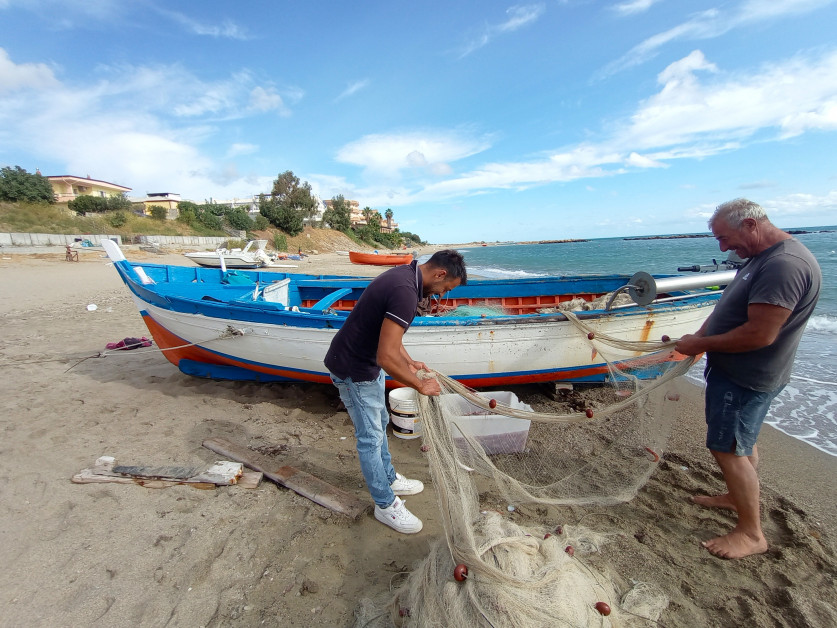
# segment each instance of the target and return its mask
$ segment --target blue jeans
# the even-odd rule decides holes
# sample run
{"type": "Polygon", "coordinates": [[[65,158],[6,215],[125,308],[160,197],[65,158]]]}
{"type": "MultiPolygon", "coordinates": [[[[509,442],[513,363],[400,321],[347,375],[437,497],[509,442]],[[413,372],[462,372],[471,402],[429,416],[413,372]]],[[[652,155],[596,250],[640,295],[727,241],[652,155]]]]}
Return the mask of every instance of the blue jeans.
{"type": "Polygon", "coordinates": [[[389,419],[385,401],[385,375],[382,369],[376,380],[355,382],[351,378],[341,379],[331,373],[331,380],[337,388],[355,427],[356,445],[362,472],[373,500],[380,508],[386,508],[394,502],[395,496],[390,486],[396,480],[396,473],[391,461],[386,432],[389,419]]]}
{"type": "Polygon", "coordinates": [[[710,450],[725,453],[733,453],[738,456],[748,456],[752,455],[760,429],[772,401],[784,387],[768,392],[757,391],[737,385],[718,369],[714,368],[706,370],[705,412],[707,427],[706,445],[710,450]]]}

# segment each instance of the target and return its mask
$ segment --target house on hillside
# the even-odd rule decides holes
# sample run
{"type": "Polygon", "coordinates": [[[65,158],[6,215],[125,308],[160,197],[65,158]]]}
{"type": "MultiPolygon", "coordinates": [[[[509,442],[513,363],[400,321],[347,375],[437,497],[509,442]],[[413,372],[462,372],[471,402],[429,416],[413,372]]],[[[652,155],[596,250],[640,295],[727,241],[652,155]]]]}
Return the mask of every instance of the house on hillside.
{"type": "Polygon", "coordinates": [[[83,195],[88,195],[102,197],[114,196],[129,192],[131,188],[108,182],[92,179],[88,176],[84,177],[69,175],[61,175],[59,176],[47,176],[46,178],[52,186],[57,202],[67,202],[83,195]]]}
{"type": "MultiPolygon", "coordinates": [[[[359,201],[346,199],[346,203],[350,206],[350,227],[355,228],[367,225],[366,217],[359,205],[359,201]]],[[[385,218],[378,210],[373,210],[373,215],[377,217],[380,225],[380,231],[384,233],[390,233],[394,231],[398,228],[398,223],[392,220],[391,216],[385,218]]],[[[332,208],[332,201],[327,199],[324,203],[325,207],[332,208]]]]}
{"type": "Polygon", "coordinates": [[[180,194],[172,193],[159,192],[157,193],[147,193],[146,197],[142,201],[145,215],[151,215],[151,208],[154,206],[160,206],[166,208],[166,220],[175,220],[179,215],[179,211],[178,207],[181,200],[180,194]]]}

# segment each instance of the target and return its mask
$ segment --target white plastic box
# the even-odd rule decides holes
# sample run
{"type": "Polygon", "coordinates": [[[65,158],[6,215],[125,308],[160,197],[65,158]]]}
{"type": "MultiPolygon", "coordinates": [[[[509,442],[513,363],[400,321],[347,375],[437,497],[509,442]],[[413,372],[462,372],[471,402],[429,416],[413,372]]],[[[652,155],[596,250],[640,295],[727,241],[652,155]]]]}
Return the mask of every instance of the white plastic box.
{"type": "MultiPolygon", "coordinates": [[[[467,447],[467,442],[463,437],[463,432],[477,441],[489,455],[498,454],[520,453],[525,451],[531,421],[496,414],[482,409],[456,394],[442,395],[442,403],[450,416],[452,437],[459,447],[467,447]]],[[[532,408],[519,400],[515,394],[509,391],[478,392],[477,395],[488,400],[495,399],[499,405],[504,405],[512,408],[531,412],[532,408]]]]}

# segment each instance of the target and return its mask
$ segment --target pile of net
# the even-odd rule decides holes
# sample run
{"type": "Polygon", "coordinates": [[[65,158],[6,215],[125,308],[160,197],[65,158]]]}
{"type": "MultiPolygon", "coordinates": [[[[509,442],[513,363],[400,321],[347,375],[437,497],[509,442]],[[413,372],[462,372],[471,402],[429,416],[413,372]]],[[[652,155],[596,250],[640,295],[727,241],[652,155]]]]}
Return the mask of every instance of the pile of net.
{"type": "MultiPolygon", "coordinates": [[[[619,590],[611,576],[596,568],[584,557],[608,542],[591,527],[568,524],[556,530],[555,521],[529,522],[524,530],[509,514],[523,505],[605,507],[632,499],[654,471],[665,449],[670,427],[679,409],[676,378],[690,368],[694,360],[654,360],[651,366],[654,376],[636,371],[624,373],[611,363],[609,382],[584,399],[585,405],[561,414],[538,412],[500,392],[477,392],[441,374],[435,374],[443,389],[440,397],[418,397],[423,442],[440,507],[444,536],[433,543],[429,555],[416,566],[386,601],[364,601],[358,612],[356,626],[483,626],[490,627],[579,626],[647,626],[659,619],[669,600],[650,583],[634,583],[629,590],[619,590]]],[[[591,349],[606,355],[609,346],[655,354],[671,351],[672,341],[626,343],[606,336],[590,334],[591,349]]],[[[582,334],[587,332],[582,323],[570,315],[582,334]]]]}

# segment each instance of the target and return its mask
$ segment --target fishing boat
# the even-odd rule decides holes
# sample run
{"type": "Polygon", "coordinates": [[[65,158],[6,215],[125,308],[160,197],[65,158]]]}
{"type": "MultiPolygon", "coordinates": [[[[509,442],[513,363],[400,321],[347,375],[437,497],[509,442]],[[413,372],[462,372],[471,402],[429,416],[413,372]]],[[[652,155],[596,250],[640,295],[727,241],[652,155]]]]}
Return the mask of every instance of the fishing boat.
{"type": "MultiPolygon", "coordinates": [[[[595,334],[633,341],[656,340],[696,332],[722,295],[718,287],[731,281],[735,271],[683,276],[620,275],[549,277],[508,280],[470,280],[435,301],[430,315],[417,316],[403,338],[409,355],[440,372],[475,387],[551,381],[598,382],[608,379],[608,366],[601,352],[625,371],[644,377],[661,365],[685,358],[668,348],[650,352],[605,348],[591,351],[590,339],[595,334]],[[572,317],[559,309],[563,303],[574,299],[595,309],[576,311],[572,317]],[[590,331],[589,335],[578,330],[578,320],[590,331]],[[627,302],[618,304],[625,293],[627,302]]],[[[331,342],[371,278],[298,274],[261,270],[224,272],[219,269],[128,262],[115,242],[105,241],[104,246],[132,297],[156,343],[170,362],[189,375],[218,379],[331,383],[322,361],[331,342]]]]}
{"type": "Polygon", "coordinates": [[[268,240],[250,240],[243,249],[237,248],[230,249],[220,248],[214,251],[208,251],[184,253],[184,256],[197,264],[203,266],[220,268],[221,267],[237,269],[256,268],[271,265],[272,261],[270,256],[264,250],[268,240]]]}
{"type": "Polygon", "coordinates": [[[384,254],[349,251],[348,253],[350,261],[358,264],[375,265],[394,266],[412,263],[413,257],[412,253],[403,254],[384,254]]]}

